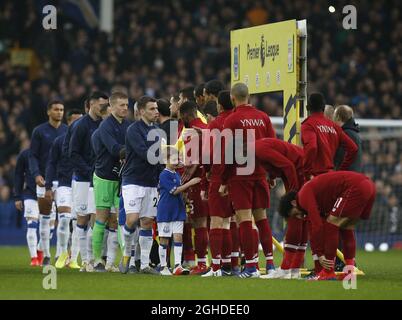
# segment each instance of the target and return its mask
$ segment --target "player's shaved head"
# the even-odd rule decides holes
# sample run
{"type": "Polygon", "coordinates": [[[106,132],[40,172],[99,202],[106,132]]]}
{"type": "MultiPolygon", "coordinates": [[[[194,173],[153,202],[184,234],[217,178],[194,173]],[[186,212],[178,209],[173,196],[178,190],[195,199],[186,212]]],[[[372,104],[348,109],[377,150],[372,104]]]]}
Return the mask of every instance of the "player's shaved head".
{"type": "Polygon", "coordinates": [[[236,101],[243,102],[248,100],[249,95],[249,91],[247,85],[243,83],[237,83],[231,87],[231,95],[236,101]]]}
{"type": "Polygon", "coordinates": [[[344,105],[339,105],[341,106],[337,106],[334,113],[334,119],[335,121],[344,123],[351,119],[354,115],[353,110],[350,106],[344,105]]]}
{"type": "Polygon", "coordinates": [[[334,120],[334,114],[335,108],[331,105],[325,105],[324,114],[325,117],[331,120],[334,120]]]}

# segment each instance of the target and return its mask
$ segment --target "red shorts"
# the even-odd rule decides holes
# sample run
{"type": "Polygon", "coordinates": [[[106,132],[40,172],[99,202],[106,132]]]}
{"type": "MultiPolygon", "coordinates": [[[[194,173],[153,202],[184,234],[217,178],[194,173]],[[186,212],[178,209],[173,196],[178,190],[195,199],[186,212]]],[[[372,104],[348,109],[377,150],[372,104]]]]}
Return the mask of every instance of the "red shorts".
{"type": "Polygon", "coordinates": [[[269,198],[270,196],[268,183],[267,183],[266,179],[262,179],[258,180],[233,180],[229,182],[228,186],[230,199],[232,200],[234,210],[251,209],[269,208],[269,198]]]}
{"type": "Polygon", "coordinates": [[[336,201],[333,208],[329,214],[338,217],[346,217],[354,219],[360,219],[365,220],[369,219],[376,195],[376,189],[374,184],[370,179],[365,179],[357,185],[350,188],[343,193],[336,201]]]}
{"type": "Polygon", "coordinates": [[[210,216],[215,216],[223,218],[227,218],[232,217],[234,213],[229,196],[221,197],[219,193],[220,182],[210,182],[209,187],[208,194],[208,198],[209,212],[210,216]]]}
{"type": "Polygon", "coordinates": [[[199,186],[195,186],[188,189],[188,199],[192,201],[193,209],[193,214],[190,215],[191,218],[195,218],[208,217],[208,202],[202,200],[200,195],[201,189],[199,186]]]}

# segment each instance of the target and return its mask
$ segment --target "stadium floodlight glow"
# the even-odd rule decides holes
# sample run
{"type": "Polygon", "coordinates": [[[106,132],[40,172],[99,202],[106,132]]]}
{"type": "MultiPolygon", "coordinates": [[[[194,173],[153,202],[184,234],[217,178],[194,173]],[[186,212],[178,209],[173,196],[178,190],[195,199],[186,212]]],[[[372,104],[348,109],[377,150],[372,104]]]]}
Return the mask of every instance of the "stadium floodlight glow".
{"type": "Polygon", "coordinates": [[[373,244],[369,242],[367,244],[366,242],[364,249],[365,247],[365,251],[369,252],[373,252],[375,248],[373,244]]]}

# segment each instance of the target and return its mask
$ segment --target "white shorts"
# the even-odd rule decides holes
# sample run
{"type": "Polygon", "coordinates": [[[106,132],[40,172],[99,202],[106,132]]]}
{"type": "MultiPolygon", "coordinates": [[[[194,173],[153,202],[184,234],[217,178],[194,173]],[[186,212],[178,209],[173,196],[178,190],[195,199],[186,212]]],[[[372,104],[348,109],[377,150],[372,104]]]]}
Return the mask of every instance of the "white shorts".
{"type": "Polygon", "coordinates": [[[75,213],[82,216],[95,213],[95,205],[94,192],[92,187],[90,187],[90,183],[88,182],[73,181],[72,190],[72,200],[75,213]]]}
{"type": "Polygon", "coordinates": [[[71,209],[72,203],[72,188],[70,187],[62,186],[57,188],[55,196],[56,204],[57,207],[70,207],[71,209]]]}
{"type": "Polygon", "coordinates": [[[124,202],[124,206],[126,214],[135,213],[139,213],[139,218],[146,217],[152,218],[156,216],[157,212],[157,208],[158,196],[157,188],[151,187],[146,187],[135,185],[123,185],[122,188],[122,194],[124,202]]]}
{"type": "Polygon", "coordinates": [[[39,217],[39,209],[37,201],[32,199],[27,199],[25,200],[24,201],[24,217],[27,218],[38,219],[39,217]]]}
{"type": "Polygon", "coordinates": [[[37,198],[45,198],[46,189],[45,187],[41,187],[37,185],[36,186],[36,192],[37,198]]]}
{"type": "Polygon", "coordinates": [[[161,222],[157,223],[159,237],[164,237],[168,238],[172,236],[172,234],[183,234],[184,221],[173,221],[171,222],[161,222]]]}

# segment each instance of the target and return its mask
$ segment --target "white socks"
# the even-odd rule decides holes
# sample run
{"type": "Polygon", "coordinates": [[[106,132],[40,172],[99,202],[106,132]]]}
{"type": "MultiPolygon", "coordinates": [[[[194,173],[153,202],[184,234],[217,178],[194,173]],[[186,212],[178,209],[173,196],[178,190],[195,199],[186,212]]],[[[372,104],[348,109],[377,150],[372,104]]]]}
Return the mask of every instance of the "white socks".
{"type": "Polygon", "coordinates": [[[69,228],[70,220],[69,213],[60,213],[59,216],[59,221],[57,229],[57,242],[60,248],[60,253],[64,253],[67,252],[68,246],[68,241],[70,232],[69,228]]]}
{"type": "Polygon", "coordinates": [[[141,229],[139,233],[139,242],[141,250],[141,269],[143,269],[147,267],[149,267],[150,259],[150,254],[153,242],[152,231],[152,229],[147,230],[141,229]]]}
{"type": "Polygon", "coordinates": [[[111,265],[110,266],[114,265],[119,245],[118,241],[117,232],[116,230],[109,230],[107,242],[107,265],[111,265]]]}
{"type": "Polygon", "coordinates": [[[77,226],[77,220],[75,219],[73,219],[73,228],[71,246],[71,261],[77,261],[78,255],[80,251],[79,240],[78,238],[76,224],[77,226]]]}
{"type": "Polygon", "coordinates": [[[88,263],[87,248],[88,245],[87,240],[87,235],[88,231],[87,230],[87,226],[81,226],[77,224],[76,229],[76,231],[78,239],[80,252],[81,258],[82,263],[88,263]]]}
{"type": "MultiPolygon", "coordinates": [[[[125,244],[128,244],[133,243],[134,237],[134,233],[135,229],[129,229],[127,225],[125,225],[122,230],[122,234],[124,241],[125,244]]],[[[127,257],[131,256],[131,254],[132,246],[128,245],[125,245],[124,248],[124,256],[128,256],[127,257]]]]}
{"type": "Polygon", "coordinates": [[[183,244],[181,243],[174,242],[174,254],[175,266],[179,264],[180,265],[181,265],[182,253],[183,248],[183,244]]]}
{"type": "MultiPolygon", "coordinates": [[[[93,247],[92,240],[93,228],[89,226],[88,227],[88,228],[86,236],[87,245],[86,254],[87,260],[88,262],[93,261],[93,247]]],[[[80,246],[81,248],[81,243],[80,246]]]]}
{"type": "Polygon", "coordinates": [[[167,265],[167,246],[165,245],[159,245],[159,255],[160,263],[161,267],[166,267],[167,265]]]}
{"type": "Polygon", "coordinates": [[[37,233],[38,223],[39,222],[30,220],[31,221],[27,221],[27,230],[26,237],[29,251],[31,258],[33,258],[37,257],[37,244],[38,246],[37,233]]]}
{"type": "Polygon", "coordinates": [[[39,231],[41,239],[41,245],[44,257],[50,257],[50,215],[45,215],[41,214],[40,216],[40,220],[39,231]]]}

